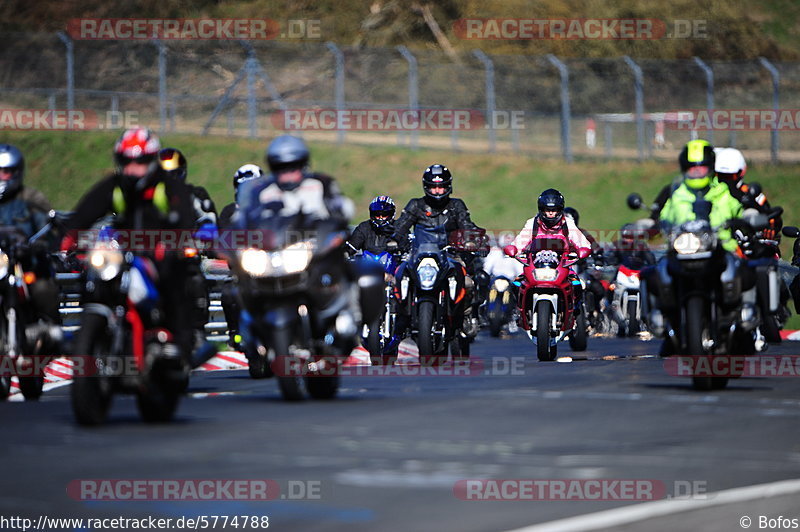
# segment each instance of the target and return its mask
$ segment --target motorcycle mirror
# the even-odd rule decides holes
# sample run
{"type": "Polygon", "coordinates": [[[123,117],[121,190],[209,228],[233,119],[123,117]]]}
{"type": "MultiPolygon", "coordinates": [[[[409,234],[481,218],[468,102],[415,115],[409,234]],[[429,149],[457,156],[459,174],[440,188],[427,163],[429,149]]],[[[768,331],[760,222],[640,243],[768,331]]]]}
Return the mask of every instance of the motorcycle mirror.
{"type": "Polygon", "coordinates": [[[627,198],[627,204],[629,208],[633,210],[637,210],[641,209],[643,205],[643,201],[641,197],[638,193],[631,193],[627,198]]]}
{"type": "Polygon", "coordinates": [[[782,229],[782,234],[787,237],[792,238],[796,238],[800,237],[800,228],[793,226],[784,226],[782,229]]]}

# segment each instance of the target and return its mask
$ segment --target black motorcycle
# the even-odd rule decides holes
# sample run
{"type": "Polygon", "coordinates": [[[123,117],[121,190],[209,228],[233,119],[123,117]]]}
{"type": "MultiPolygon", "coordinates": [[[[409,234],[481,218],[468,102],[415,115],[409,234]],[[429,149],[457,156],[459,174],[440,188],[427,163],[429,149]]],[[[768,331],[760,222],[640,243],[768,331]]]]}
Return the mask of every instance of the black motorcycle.
{"type": "Polygon", "coordinates": [[[466,268],[448,255],[448,251],[454,247],[448,242],[448,235],[442,226],[432,227],[417,225],[414,231],[413,245],[409,260],[401,264],[397,271],[397,280],[400,288],[401,310],[410,320],[410,334],[415,340],[419,350],[420,363],[424,365],[439,365],[446,361],[449,347],[454,361],[469,360],[470,339],[463,331],[464,315],[467,304],[465,282],[466,268]]]}
{"type": "MultiPolygon", "coordinates": [[[[755,352],[754,331],[758,323],[756,309],[752,306],[743,305],[743,291],[752,284],[752,275],[743,262],[722,248],[717,234],[707,221],[712,205],[703,199],[694,204],[698,219],[681,224],[669,232],[667,254],[656,265],[645,269],[641,286],[643,308],[651,329],[659,336],[666,332],[662,355],[680,354],[694,357],[739,356],[751,355],[755,352]],[[651,296],[657,296],[660,311],[653,308],[651,296]]],[[[729,376],[693,375],[693,386],[699,390],[721,389],[727,385],[729,376]]]]}
{"type": "Polygon", "coordinates": [[[305,399],[305,391],[314,399],[331,399],[337,394],[340,382],[339,367],[356,345],[359,328],[358,303],[361,297],[361,308],[369,307],[364,317],[379,314],[383,287],[383,276],[366,277],[353,283],[355,276],[345,258],[345,242],[348,235],[346,223],[333,219],[307,219],[303,214],[276,215],[260,219],[247,229],[263,234],[262,245],[237,251],[231,262],[243,304],[240,327],[246,354],[250,365],[257,367],[257,373],[266,377],[276,376],[283,397],[288,400],[305,399]]]}
{"type": "Polygon", "coordinates": [[[135,394],[140,415],[147,422],[164,422],[172,419],[180,399],[188,384],[190,364],[174,342],[171,332],[162,326],[165,309],[161,308],[156,283],[158,272],[151,258],[121,249],[114,236],[99,240],[87,255],[81,324],[73,350],[74,381],[71,388],[72,408],[78,423],[86,425],[100,424],[105,421],[113,396],[118,393],[135,394]]]}
{"type": "Polygon", "coordinates": [[[16,375],[21,392],[26,400],[36,400],[42,395],[44,381],[44,370],[62,340],[62,334],[59,325],[38,313],[31,298],[31,288],[41,275],[51,277],[52,269],[45,251],[35,252],[31,247],[40,235],[29,238],[17,228],[12,226],[1,226],[0,231],[0,356],[2,360],[2,370],[0,374],[0,400],[7,398],[10,391],[11,377],[16,375]]]}

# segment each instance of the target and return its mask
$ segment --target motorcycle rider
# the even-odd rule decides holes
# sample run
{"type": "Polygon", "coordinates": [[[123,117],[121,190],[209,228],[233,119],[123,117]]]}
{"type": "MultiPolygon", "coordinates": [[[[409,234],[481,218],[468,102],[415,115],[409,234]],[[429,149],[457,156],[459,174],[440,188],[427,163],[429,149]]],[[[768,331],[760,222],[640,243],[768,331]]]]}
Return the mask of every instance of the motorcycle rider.
{"type": "MultiPolygon", "coordinates": [[[[710,211],[707,215],[710,224],[716,231],[722,247],[727,251],[741,255],[738,245],[730,230],[723,226],[728,220],[741,217],[743,211],[742,204],[731,195],[727,185],[719,181],[714,174],[716,155],[710,143],[701,139],[689,141],[679,154],[679,166],[684,177],[683,183],[674,190],[665,204],[659,217],[662,229],[667,232],[673,227],[697,218],[695,203],[700,198],[710,203],[710,211]]],[[[662,311],[658,304],[659,296],[659,286],[656,273],[653,268],[645,268],[641,276],[646,281],[650,310],[648,321],[655,336],[662,336],[664,328],[664,321],[662,311]]],[[[743,279],[743,290],[751,289],[755,280],[743,279]]],[[[668,342],[665,341],[664,348],[668,349],[668,342]]],[[[662,355],[670,354],[662,350],[662,355]]]]}
{"type": "Polygon", "coordinates": [[[679,164],[684,177],[683,183],[672,192],[659,216],[659,220],[663,228],[667,230],[673,226],[695,219],[694,204],[697,199],[704,199],[711,203],[710,223],[713,228],[719,228],[718,234],[725,251],[735,252],[738,248],[736,241],[732,238],[730,230],[722,227],[727,220],[741,217],[743,211],[741,203],[732,196],[727,186],[715,177],[714,170],[716,157],[712,145],[706,141],[698,139],[686,143],[679,156],[679,164]]]}
{"type": "MultiPolygon", "coordinates": [[[[418,224],[429,227],[443,227],[446,232],[460,230],[465,234],[465,251],[479,251],[481,244],[471,239],[470,235],[485,232],[471,220],[469,210],[463,200],[451,197],[453,186],[453,177],[448,167],[442,164],[433,164],[425,169],[421,180],[425,196],[409,200],[395,224],[395,239],[399,242],[402,249],[407,249],[409,245],[409,230],[418,224]]],[[[477,309],[488,294],[489,277],[481,267],[480,261],[476,256],[465,262],[460,256],[454,256],[453,260],[464,266],[467,272],[463,280],[466,291],[466,301],[473,301],[464,311],[465,334],[473,337],[478,331],[477,309]]],[[[456,267],[457,278],[462,275],[456,267]]]]}
{"type": "MultiPolygon", "coordinates": [[[[591,244],[584,234],[575,224],[571,218],[564,215],[565,205],[564,197],[558,190],[550,188],[542,192],[537,200],[538,214],[527,220],[521,231],[517,235],[512,243],[504,248],[504,252],[512,257],[529,248],[534,239],[541,238],[557,238],[563,240],[569,253],[576,253],[578,259],[584,259],[591,254],[591,244]]],[[[577,274],[573,270],[571,276],[576,292],[576,312],[580,312],[580,304],[582,300],[582,286],[578,280],[577,274]]]]}
{"type": "Polygon", "coordinates": [[[301,212],[310,217],[320,219],[334,218],[345,222],[352,217],[354,211],[353,202],[342,194],[334,178],[324,174],[309,171],[310,151],[302,139],[289,135],[282,135],[272,141],[266,151],[266,161],[271,173],[266,180],[250,180],[242,184],[242,199],[240,212],[246,217],[263,215],[265,211],[277,214],[293,214],[301,212]]]}
{"type": "MultiPolygon", "coordinates": [[[[742,153],[734,148],[722,148],[715,153],[715,171],[718,180],[727,185],[732,196],[740,202],[744,208],[752,208],[761,213],[770,213],[771,207],[766,195],[761,190],[754,190],[752,185],[745,183],[743,178],[747,170],[746,162],[742,153]]],[[[770,220],[770,227],[762,231],[763,238],[769,240],[780,241],[780,230],[782,226],[782,218],[778,216],[770,220]]],[[[780,253],[777,243],[774,248],[780,253]]]]}
{"type": "MultiPolygon", "coordinates": [[[[238,290],[234,280],[230,279],[223,285],[221,293],[221,304],[227,325],[229,339],[228,343],[234,350],[242,351],[242,338],[239,332],[239,314],[242,306],[239,301],[238,290]]],[[[241,184],[251,180],[263,178],[263,170],[257,165],[248,163],[240,167],[233,175],[234,201],[224,207],[220,213],[218,225],[221,232],[231,227],[232,220],[239,206],[240,198],[239,192],[241,184]]]]}
{"type": "MultiPolygon", "coordinates": [[[[7,144],[0,144],[0,226],[10,226],[18,229],[29,239],[48,224],[51,207],[44,194],[33,188],[24,185],[25,161],[22,153],[17,147],[7,144]]],[[[59,311],[59,290],[54,279],[48,252],[53,243],[52,238],[42,237],[30,246],[30,256],[23,260],[24,269],[36,273],[36,281],[28,286],[31,302],[36,313],[47,321],[56,326],[39,331],[40,338],[46,343],[48,348],[55,348],[62,335],[57,325],[61,323],[59,311]]]]}
{"type": "Polygon", "coordinates": [[[397,242],[393,238],[395,230],[395,222],[394,218],[396,211],[395,202],[390,196],[382,195],[374,198],[369,204],[369,219],[362,222],[355,228],[347,242],[348,246],[354,251],[364,250],[376,255],[388,251],[397,249],[397,242]]]}
{"type": "Polygon", "coordinates": [[[166,327],[172,334],[177,354],[188,362],[193,342],[191,314],[183,310],[189,297],[185,282],[189,271],[189,265],[181,250],[175,250],[174,240],[166,240],[170,232],[193,232],[195,221],[191,189],[182,181],[159,171],[158,157],[160,142],[156,134],[145,128],[135,128],[124,131],[115,144],[113,152],[116,165],[115,171],[95,184],[80,200],[65,225],[67,233],[62,243],[62,250],[74,247],[79,231],[89,229],[93,223],[110,213],[114,214],[112,224],[115,230],[148,231],[154,238],[153,249],[144,249],[141,254],[151,258],[158,272],[157,288],[161,298],[161,306],[166,327]]]}
{"type": "MultiPolygon", "coordinates": [[[[267,148],[265,158],[271,173],[266,179],[252,179],[240,184],[240,209],[233,219],[236,227],[256,226],[259,220],[272,216],[291,216],[302,213],[309,220],[328,220],[346,226],[354,211],[353,202],[342,194],[334,178],[328,175],[309,171],[310,151],[302,139],[289,135],[283,135],[274,139],[267,148]]],[[[366,272],[354,271],[341,252],[341,268],[359,288],[360,307],[352,304],[353,316],[353,348],[356,344],[357,324],[361,322],[370,323],[381,314],[383,299],[383,275],[378,276],[375,271],[366,272]]],[[[342,330],[342,337],[348,337],[350,332],[342,330]]]]}
{"type": "Polygon", "coordinates": [[[198,229],[207,224],[217,226],[217,213],[215,205],[208,192],[204,187],[188,183],[187,178],[188,167],[187,160],[183,153],[179,150],[175,148],[163,148],[158,155],[158,161],[162,172],[171,177],[179,180],[185,182],[192,192],[193,200],[192,204],[196,217],[196,226],[198,229]]]}
{"type": "MultiPolygon", "coordinates": [[[[614,242],[613,247],[605,256],[608,264],[615,265],[622,265],[632,270],[641,272],[643,268],[656,264],[656,259],[648,244],[648,231],[643,229],[637,229],[636,225],[628,223],[621,228],[618,239],[614,242]]],[[[618,336],[625,336],[625,322],[622,310],[622,299],[624,287],[616,283],[611,304],[611,318],[618,324],[618,336]]]]}
{"type": "MultiPolygon", "coordinates": [[[[188,168],[187,159],[181,151],[175,148],[162,148],[158,154],[158,162],[161,172],[169,177],[186,183],[192,194],[192,204],[195,216],[195,229],[208,240],[212,240],[216,232],[217,216],[215,204],[204,187],[190,184],[187,180],[187,174],[188,168]]],[[[188,262],[189,270],[187,287],[190,292],[195,308],[193,323],[197,334],[197,343],[203,343],[205,335],[205,326],[209,318],[209,296],[205,278],[202,269],[202,257],[198,255],[188,262]]],[[[206,254],[213,256],[213,250],[204,250],[206,254]]],[[[203,241],[198,241],[199,246],[203,245],[203,241]]]]}

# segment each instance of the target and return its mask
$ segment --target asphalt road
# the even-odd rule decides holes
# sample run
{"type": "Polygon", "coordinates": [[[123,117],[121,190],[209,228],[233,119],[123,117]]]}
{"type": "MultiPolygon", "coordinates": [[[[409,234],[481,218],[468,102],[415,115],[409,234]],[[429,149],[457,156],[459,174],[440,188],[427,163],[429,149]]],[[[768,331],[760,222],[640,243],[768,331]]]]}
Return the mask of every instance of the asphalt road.
{"type": "MultiPolygon", "coordinates": [[[[482,334],[473,346],[473,365],[470,370],[435,376],[346,376],[338,400],[284,403],[273,380],[251,380],[245,370],[196,373],[174,423],[148,426],[139,420],[133,397],[116,397],[108,425],[89,429],[75,425],[69,405],[69,386],[50,391],[37,403],[1,403],[3,469],[0,494],[0,530],[21,530],[2,518],[154,517],[176,519],[203,516],[229,516],[228,530],[242,530],[230,521],[233,515],[268,516],[270,530],[413,530],[506,531],[616,508],[671,503],[663,498],[695,492],[690,511],[648,517],[623,526],[591,516],[572,529],[585,529],[593,525],[618,530],[741,530],[739,520],[749,512],[756,530],[759,516],[800,518],[800,495],[796,492],[770,497],[720,499],[706,507],[710,493],[800,477],[800,380],[791,378],[747,378],[733,381],[726,390],[705,393],[692,390],[689,379],[667,375],[656,342],[591,338],[585,358],[566,363],[536,362],[533,344],[522,334],[509,339],[492,339],[482,334]],[[281,494],[270,501],[82,500],[76,482],[84,480],[268,480],[276,482],[281,494]],[[567,478],[594,481],[635,480],[655,488],[660,502],[646,502],[612,489],[606,500],[592,500],[582,491],[584,500],[464,500],[466,479],[536,479],[552,490],[567,478]]],[[[799,354],[793,342],[769,349],[768,354],[799,354]]],[[[214,528],[209,520],[207,529],[223,529],[221,517],[214,528]]],[[[549,491],[548,499],[559,499],[558,491],[549,491]]],[[[569,354],[568,344],[561,344],[560,353],[569,354]]]]}

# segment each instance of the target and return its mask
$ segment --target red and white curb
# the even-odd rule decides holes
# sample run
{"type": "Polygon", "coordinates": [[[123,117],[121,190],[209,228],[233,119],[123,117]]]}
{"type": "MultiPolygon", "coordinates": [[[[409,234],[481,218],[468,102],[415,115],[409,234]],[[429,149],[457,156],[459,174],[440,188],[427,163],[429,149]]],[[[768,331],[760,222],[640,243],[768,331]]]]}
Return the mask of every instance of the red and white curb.
{"type": "MultiPolygon", "coordinates": [[[[72,380],[73,372],[73,362],[68,358],[62,357],[51,361],[45,369],[45,383],[43,389],[45,391],[67,385],[72,380]]],[[[222,351],[194,371],[215,371],[222,370],[243,369],[248,367],[248,363],[244,354],[236,351],[222,351]]],[[[398,364],[404,364],[415,363],[418,359],[418,351],[416,345],[411,340],[405,340],[399,345],[398,356],[398,364]]],[[[369,355],[367,350],[360,346],[355,349],[343,364],[349,366],[370,365],[369,355]]],[[[17,377],[12,377],[9,401],[22,401],[17,377]]]]}
{"type": "Polygon", "coordinates": [[[780,333],[782,339],[792,341],[800,341],[800,330],[781,330],[780,333]]]}

